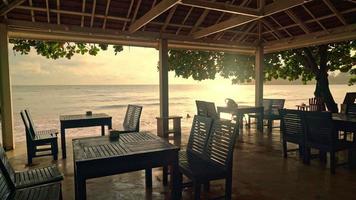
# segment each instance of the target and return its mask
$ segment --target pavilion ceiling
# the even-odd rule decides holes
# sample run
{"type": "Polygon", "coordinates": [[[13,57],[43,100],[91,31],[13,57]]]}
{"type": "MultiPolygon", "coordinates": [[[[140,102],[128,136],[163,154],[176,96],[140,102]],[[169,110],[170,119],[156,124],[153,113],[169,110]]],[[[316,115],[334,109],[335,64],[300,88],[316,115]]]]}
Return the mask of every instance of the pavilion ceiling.
{"type": "Polygon", "coordinates": [[[183,48],[223,50],[247,53],[253,52],[256,45],[262,43],[268,52],[274,51],[334,41],[356,39],[356,0],[313,0],[309,1],[299,0],[200,0],[0,0],[0,20],[7,24],[14,37],[52,39],[57,38],[61,40],[80,41],[81,37],[111,43],[120,43],[129,45],[148,46],[155,46],[159,38],[166,38],[170,40],[172,47],[183,48]]]}

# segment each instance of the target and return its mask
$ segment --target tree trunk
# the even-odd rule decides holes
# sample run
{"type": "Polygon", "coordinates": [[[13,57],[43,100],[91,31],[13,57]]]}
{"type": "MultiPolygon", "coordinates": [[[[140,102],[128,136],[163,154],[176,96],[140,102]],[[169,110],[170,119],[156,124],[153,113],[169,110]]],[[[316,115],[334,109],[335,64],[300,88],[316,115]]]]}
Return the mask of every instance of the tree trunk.
{"type": "Polygon", "coordinates": [[[321,74],[317,75],[316,80],[317,81],[315,91],[314,93],[315,97],[321,97],[324,101],[328,110],[331,112],[336,113],[338,112],[338,107],[331,93],[329,86],[328,76],[327,72],[323,72],[325,73],[319,73],[321,74]]]}

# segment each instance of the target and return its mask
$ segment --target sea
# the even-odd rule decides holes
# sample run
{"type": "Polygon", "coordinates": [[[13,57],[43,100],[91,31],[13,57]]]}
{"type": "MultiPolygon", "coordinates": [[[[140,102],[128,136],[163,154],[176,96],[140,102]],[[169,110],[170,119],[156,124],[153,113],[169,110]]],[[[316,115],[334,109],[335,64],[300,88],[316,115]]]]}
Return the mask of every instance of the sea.
{"type": "MultiPolygon", "coordinates": [[[[135,104],[142,105],[143,109],[141,119],[141,130],[156,131],[156,117],[159,116],[159,85],[51,85],[49,86],[13,86],[12,91],[14,122],[15,141],[20,142],[25,140],[25,135],[24,126],[20,116],[20,111],[24,109],[30,110],[37,129],[59,129],[59,116],[69,114],[83,114],[87,111],[91,111],[94,113],[107,113],[113,117],[113,128],[121,128],[125,113],[128,104],[135,104]]],[[[169,85],[169,111],[170,115],[179,115],[183,117],[182,122],[182,130],[189,130],[192,121],[192,117],[196,113],[195,100],[202,100],[215,102],[217,106],[224,106],[226,97],[233,99],[240,105],[254,105],[254,85],[209,85],[197,84],[195,85],[169,85]]],[[[286,98],[285,107],[290,108],[294,108],[302,103],[307,103],[309,98],[313,96],[315,85],[264,85],[264,98],[286,98]]],[[[330,87],[335,100],[338,104],[342,103],[344,97],[346,92],[356,92],[356,86],[338,85],[331,85],[330,87]]],[[[100,128],[89,128],[71,129],[66,132],[73,137],[94,136],[100,134],[100,128]]]]}

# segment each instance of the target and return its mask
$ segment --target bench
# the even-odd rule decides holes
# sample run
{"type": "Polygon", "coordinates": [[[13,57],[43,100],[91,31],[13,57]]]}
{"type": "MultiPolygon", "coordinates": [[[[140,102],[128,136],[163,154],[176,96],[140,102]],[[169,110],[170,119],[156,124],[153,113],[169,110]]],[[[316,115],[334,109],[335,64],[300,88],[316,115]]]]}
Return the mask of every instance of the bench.
{"type": "Polygon", "coordinates": [[[233,152],[236,139],[238,132],[237,124],[234,124],[228,121],[216,119],[214,121],[210,118],[199,116],[194,116],[191,133],[186,151],[181,151],[179,157],[180,181],[182,181],[182,176],[185,175],[193,182],[195,199],[200,199],[200,193],[201,185],[204,184],[206,189],[209,190],[209,180],[225,179],[225,199],[231,199],[232,187],[232,170],[233,152]]]}

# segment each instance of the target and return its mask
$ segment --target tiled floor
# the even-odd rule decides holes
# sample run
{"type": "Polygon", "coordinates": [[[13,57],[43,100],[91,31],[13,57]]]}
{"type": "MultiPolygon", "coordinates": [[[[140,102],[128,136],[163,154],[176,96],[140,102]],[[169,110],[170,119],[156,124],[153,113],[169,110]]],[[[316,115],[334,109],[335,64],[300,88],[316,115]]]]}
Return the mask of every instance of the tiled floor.
{"type": "MultiPolygon", "coordinates": [[[[233,199],[246,200],[267,200],[278,199],[292,200],[323,199],[321,200],[334,199],[341,200],[356,199],[356,170],[350,170],[345,167],[341,167],[337,168],[336,175],[331,175],[328,168],[317,160],[313,160],[310,166],[304,165],[296,154],[292,152],[287,160],[282,157],[279,130],[275,130],[272,134],[266,134],[256,133],[255,129],[244,129],[238,140],[235,150],[234,156],[233,175],[233,199]]],[[[144,172],[142,171],[95,179],[87,181],[87,199],[168,199],[169,189],[162,186],[161,175],[161,169],[154,170],[153,190],[145,190],[144,172]]],[[[59,160],[55,163],[50,157],[34,158],[34,167],[38,167],[53,164],[57,165],[65,176],[63,183],[63,195],[64,199],[74,199],[73,162],[71,143],[71,136],[69,133],[67,141],[67,148],[68,157],[63,161],[59,155],[59,160]]],[[[23,170],[27,168],[26,163],[26,143],[20,143],[16,145],[16,149],[7,153],[11,162],[16,170],[23,170]]],[[[223,195],[224,191],[224,181],[215,181],[211,183],[211,188],[209,193],[202,192],[202,199],[212,198],[223,195]]],[[[183,199],[192,199],[192,190],[188,188],[183,190],[183,199]]],[[[186,144],[189,130],[185,130],[182,141],[182,145],[186,144]]]]}

